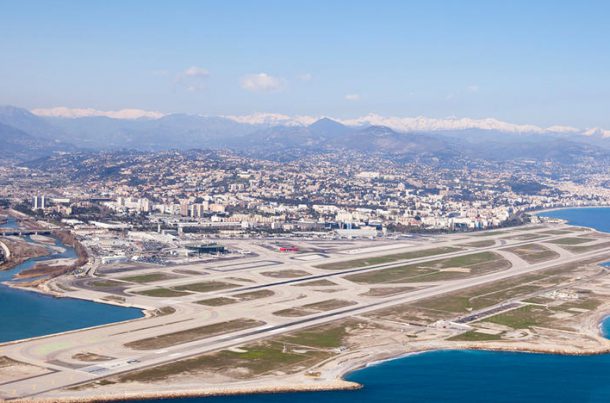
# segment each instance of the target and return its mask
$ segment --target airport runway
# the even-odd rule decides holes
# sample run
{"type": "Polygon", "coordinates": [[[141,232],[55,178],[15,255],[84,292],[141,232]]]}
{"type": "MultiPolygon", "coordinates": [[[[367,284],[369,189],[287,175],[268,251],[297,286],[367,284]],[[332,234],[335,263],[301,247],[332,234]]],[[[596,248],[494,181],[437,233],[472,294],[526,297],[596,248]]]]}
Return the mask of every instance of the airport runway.
{"type": "MultiPolygon", "coordinates": [[[[313,269],[316,264],[380,255],[382,251],[353,255],[333,255],[332,259],[310,262],[295,262],[287,257],[281,257],[281,265],[254,267],[245,270],[255,270],[251,278],[264,279],[258,271],[302,268],[314,274],[305,277],[265,282],[210,293],[163,299],[134,296],[133,303],[146,307],[171,305],[177,311],[171,315],[144,319],[1,345],[0,356],[7,356],[16,360],[47,368],[49,372],[35,377],[0,384],[0,396],[6,398],[31,397],[49,391],[83,383],[111,375],[149,367],[242,344],[315,325],[323,324],[353,316],[458,291],[549,268],[609,255],[609,249],[596,250],[576,255],[556,246],[550,248],[560,255],[555,259],[531,265],[515,255],[498,249],[541,242],[569,236],[569,234],[549,235],[542,239],[523,241],[506,241],[506,234],[481,238],[476,237],[410,246],[404,251],[413,251],[442,246],[458,246],[465,243],[486,240],[496,240],[495,245],[481,248],[470,248],[445,254],[339,271],[313,269]],[[313,280],[341,278],[347,274],[362,273],[466,255],[493,250],[511,263],[509,269],[469,278],[441,282],[395,296],[382,298],[358,298],[356,305],[296,318],[274,316],[271,312],[288,307],[295,307],[309,301],[321,301],[330,297],[321,293],[310,293],[293,285],[313,280]],[[263,320],[265,325],[155,350],[133,350],[122,345],[129,342],[209,324],[247,317],[263,320]],[[276,294],[267,300],[254,300],[233,306],[211,307],[191,303],[206,298],[232,295],[261,289],[272,289],[276,294]],[[75,353],[104,352],[116,359],[92,364],[79,363],[71,358],[75,353]]],[[[353,284],[354,290],[338,291],[329,298],[353,299],[359,290],[366,289],[371,285],[353,284]]],[[[222,279],[236,274],[231,271],[206,276],[205,280],[222,279]]],[[[166,285],[177,285],[195,281],[191,279],[170,280],[166,285]]],[[[130,287],[129,292],[152,288],[150,284],[130,287]]],[[[96,295],[96,292],[80,291],[83,297],[96,295]]],[[[236,261],[236,266],[245,265],[243,261],[236,261]]],[[[384,254],[399,253],[396,249],[384,254]]],[[[346,283],[338,280],[339,286],[346,283]]],[[[254,261],[247,264],[257,266],[254,261]]]]}

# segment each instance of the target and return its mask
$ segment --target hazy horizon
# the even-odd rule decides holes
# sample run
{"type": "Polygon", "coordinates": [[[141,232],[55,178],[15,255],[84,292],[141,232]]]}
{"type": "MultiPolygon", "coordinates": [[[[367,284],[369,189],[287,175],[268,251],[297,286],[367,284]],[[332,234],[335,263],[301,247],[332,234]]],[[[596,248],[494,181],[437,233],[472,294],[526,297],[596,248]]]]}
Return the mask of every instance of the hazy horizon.
{"type": "Polygon", "coordinates": [[[610,4],[600,1],[558,5],[553,1],[497,3],[480,1],[384,2],[375,5],[362,2],[326,2],[288,3],[269,1],[233,4],[219,1],[193,2],[89,2],[63,1],[44,3],[26,1],[5,2],[0,20],[0,51],[7,56],[0,70],[0,104],[16,105],[32,110],[61,107],[107,111],[134,109],[165,114],[246,115],[264,112],[295,116],[330,116],[345,120],[373,114],[389,117],[425,117],[441,119],[452,116],[473,119],[491,118],[520,125],[610,128],[607,110],[610,84],[604,77],[610,65],[606,40],[610,32],[604,19],[610,9],[610,4]]]}

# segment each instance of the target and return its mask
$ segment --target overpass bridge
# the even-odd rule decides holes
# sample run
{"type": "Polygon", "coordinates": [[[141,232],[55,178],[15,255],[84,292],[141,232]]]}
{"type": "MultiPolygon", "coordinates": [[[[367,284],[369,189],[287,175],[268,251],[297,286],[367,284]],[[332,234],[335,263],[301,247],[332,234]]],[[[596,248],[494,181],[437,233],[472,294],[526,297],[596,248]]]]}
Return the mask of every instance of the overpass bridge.
{"type": "Polygon", "coordinates": [[[38,235],[48,235],[52,234],[52,230],[46,229],[29,229],[7,228],[0,228],[0,236],[15,236],[38,235]]]}

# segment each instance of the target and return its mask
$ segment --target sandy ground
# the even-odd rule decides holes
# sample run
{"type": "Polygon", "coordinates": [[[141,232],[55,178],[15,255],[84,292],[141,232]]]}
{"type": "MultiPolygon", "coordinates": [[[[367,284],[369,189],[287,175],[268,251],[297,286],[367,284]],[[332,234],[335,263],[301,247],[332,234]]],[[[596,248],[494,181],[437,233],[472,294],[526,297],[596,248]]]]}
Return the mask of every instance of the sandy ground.
{"type": "Polygon", "coordinates": [[[3,382],[37,376],[38,375],[49,372],[47,369],[6,359],[5,357],[0,357],[0,378],[3,382]]]}
{"type": "Polygon", "coordinates": [[[403,333],[391,328],[379,327],[365,329],[349,336],[346,343],[350,348],[328,360],[293,374],[271,374],[247,380],[238,380],[212,372],[202,372],[169,377],[163,381],[147,383],[133,382],[105,385],[87,385],[77,390],[54,391],[48,394],[48,400],[36,401],[89,401],[97,399],[112,400],[220,395],[357,389],[362,386],[342,379],[347,373],[382,361],[427,351],[457,349],[524,352],[579,355],[601,354],[610,352],[610,341],[600,334],[599,323],[610,311],[610,304],[605,304],[581,318],[578,322],[581,327],[581,333],[561,332],[554,329],[537,329],[535,335],[525,334],[522,340],[487,342],[455,342],[441,339],[453,333],[448,329],[438,329],[413,341],[403,333]]]}
{"type": "MultiPolygon", "coordinates": [[[[228,376],[228,371],[196,370],[170,375],[161,380],[148,382],[123,382],[116,376],[73,388],[47,392],[36,401],[81,401],[133,399],[284,392],[344,389],[354,389],[360,386],[342,379],[348,373],[376,362],[425,351],[456,349],[511,351],[579,355],[610,353],[610,341],[600,334],[599,323],[610,311],[610,303],[603,303],[592,308],[575,308],[553,311],[552,315],[561,321],[561,327],[532,326],[524,329],[514,329],[480,319],[469,325],[454,323],[452,319],[423,324],[418,323],[399,310],[394,314],[383,315],[363,314],[349,318],[363,324],[349,332],[331,358],[296,369],[284,368],[251,377],[228,376]],[[503,334],[501,340],[483,341],[452,341],[448,339],[463,333],[465,328],[476,329],[480,333],[492,335],[503,334]]],[[[580,289],[592,292],[603,301],[610,301],[610,278],[606,278],[607,274],[593,275],[601,269],[588,267],[591,280],[587,278],[577,285],[580,289]]],[[[570,280],[569,288],[576,288],[574,281],[585,275],[580,272],[570,280]]],[[[465,268],[451,268],[447,272],[462,272],[465,268]]],[[[570,300],[552,300],[549,304],[564,303],[570,300]]]]}

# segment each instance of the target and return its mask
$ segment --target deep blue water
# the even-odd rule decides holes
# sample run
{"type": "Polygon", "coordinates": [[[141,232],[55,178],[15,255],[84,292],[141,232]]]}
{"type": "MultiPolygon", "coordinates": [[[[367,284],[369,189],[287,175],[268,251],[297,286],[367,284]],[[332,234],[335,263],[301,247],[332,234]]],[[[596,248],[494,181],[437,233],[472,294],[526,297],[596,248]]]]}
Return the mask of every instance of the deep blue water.
{"type": "Polygon", "coordinates": [[[595,228],[600,231],[610,232],[610,208],[574,208],[570,209],[556,210],[539,214],[540,216],[557,218],[567,220],[570,224],[595,228]]]}
{"type": "Polygon", "coordinates": [[[486,402],[510,403],[581,402],[610,402],[610,355],[577,357],[520,353],[505,353],[474,351],[443,351],[419,354],[387,362],[354,372],[347,379],[364,384],[364,389],[352,391],[304,393],[165,400],[161,402],[193,403],[197,402],[218,403],[288,403],[385,402],[486,402]]]}
{"type": "MultiPolygon", "coordinates": [[[[185,399],[169,399],[162,402],[199,403],[306,403],[367,402],[517,402],[522,403],[557,402],[610,402],[610,355],[586,356],[581,357],[538,354],[476,351],[440,351],[414,355],[386,362],[353,372],[346,379],[363,384],[364,388],[356,391],[324,392],[185,399]]],[[[545,215],[567,219],[573,224],[587,226],[610,232],[610,209],[576,209],[557,211],[545,215]]],[[[610,336],[610,318],[602,324],[603,333],[610,336]]]]}
{"type": "MultiPolygon", "coordinates": [[[[139,309],[127,308],[81,300],[66,298],[56,298],[42,294],[15,289],[0,284],[0,342],[3,342],[44,335],[142,317],[142,313],[139,309]]],[[[66,249],[63,253],[56,253],[50,256],[29,260],[9,271],[0,271],[0,282],[10,280],[19,272],[33,266],[36,262],[56,258],[75,257],[74,249],[61,244],[58,239],[55,244],[66,249]]],[[[14,226],[14,221],[9,220],[9,224],[14,226]]]]}

